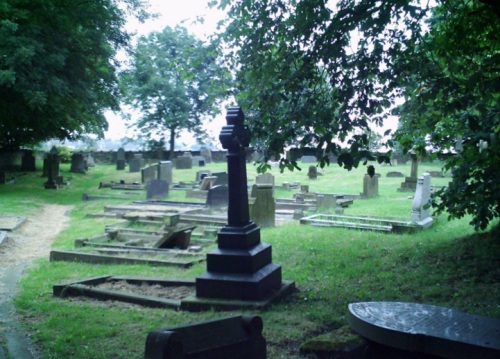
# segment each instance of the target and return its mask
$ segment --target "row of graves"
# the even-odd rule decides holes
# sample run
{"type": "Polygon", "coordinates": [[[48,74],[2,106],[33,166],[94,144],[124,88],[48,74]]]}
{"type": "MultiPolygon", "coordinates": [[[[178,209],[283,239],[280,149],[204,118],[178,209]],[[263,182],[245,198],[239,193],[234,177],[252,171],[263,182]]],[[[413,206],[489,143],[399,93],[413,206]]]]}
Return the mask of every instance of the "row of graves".
{"type": "MultiPolygon", "coordinates": [[[[115,183],[101,183],[99,187],[106,190],[120,189],[129,192],[131,185],[136,185],[136,194],[146,190],[146,199],[126,204],[105,205],[103,213],[91,214],[116,219],[115,223],[105,226],[103,234],[90,238],[76,238],[74,251],[51,251],[50,260],[75,260],[93,263],[141,263],[186,267],[202,261],[206,263],[206,272],[192,279],[153,278],[115,274],[54,285],[53,294],[58,297],[83,296],[104,300],[113,299],[147,306],[195,311],[206,310],[263,310],[295,291],[295,283],[282,278],[282,266],[273,262],[271,245],[261,241],[260,226],[275,225],[279,216],[298,219],[305,224],[325,225],[325,218],[314,220],[302,214],[323,211],[336,212],[335,216],[343,216],[343,209],[361,197],[367,197],[365,187],[361,195],[326,194],[310,192],[309,187],[296,183],[283,183],[281,187],[295,191],[293,200],[274,199],[276,186],[271,174],[259,174],[251,187],[247,182],[245,152],[250,139],[241,108],[231,108],[226,115],[227,125],[222,128],[220,140],[227,153],[228,173],[215,173],[208,170],[198,171],[195,183],[172,183],[173,164],[166,161],[140,168],[141,180],[139,184],[115,183]],[[188,198],[206,198],[205,202],[175,202],[167,200],[169,190],[184,190],[188,198]],[[161,190],[152,189],[159,180],[161,190]]],[[[355,343],[349,342],[335,354],[340,358],[424,357],[429,358],[496,358],[500,352],[499,321],[488,318],[470,315],[452,309],[422,304],[383,302],[352,303],[346,308],[348,323],[364,340],[355,343]]],[[[186,358],[267,358],[266,341],[263,335],[264,322],[260,316],[249,314],[225,317],[203,322],[151,331],[145,339],[145,359],[186,358]]],[[[420,205],[427,202],[430,185],[430,174],[425,174],[417,179],[412,210],[412,221],[422,227],[428,226],[420,205]]],[[[117,199],[116,195],[86,195],[81,198],[85,200],[117,199]]],[[[49,165],[49,177],[56,161],[49,165]]],[[[366,181],[376,181],[377,177],[373,176],[366,181]]],[[[367,187],[376,188],[376,184],[372,183],[367,187]]]]}

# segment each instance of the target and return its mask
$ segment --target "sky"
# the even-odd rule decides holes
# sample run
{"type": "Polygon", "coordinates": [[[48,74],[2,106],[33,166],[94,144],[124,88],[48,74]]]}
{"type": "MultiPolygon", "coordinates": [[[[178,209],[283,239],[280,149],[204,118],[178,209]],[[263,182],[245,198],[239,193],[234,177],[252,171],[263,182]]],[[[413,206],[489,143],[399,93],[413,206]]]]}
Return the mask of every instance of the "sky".
{"type": "MultiPolygon", "coordinates": [[[[149,0],[150,7],[150,11],[158,14],[157,18],[148,20],[142,24],[136,20],[129,21],[127,28],[128,31],[136,32],[138,36],[146,35],[153,31],[161,31],[167,26],[173,27],[178,24],[182,24],[190,32],[201,39],[216,31],[217,22],[223,18],[223,14],[220,10],[207,8],[209,0],[149,0]],[[204,24],[193,24],[197,17],[204,17],[204,24]]],[[[108,139],[119,140],[127,136],[127,131],[126,124],[120,115],[111,112],[107,112],[106,117],[109,124],[109,129],[104,136],[108,139]]],[[[189,142],[193,136],[185,136],[179,140],[179,146],[183,142],[189,142]]],[[[220,122],[219,128],[223,125],[224,119],[217,120],[217,126],[220,122]]],[[[211,127],[206,129],[210,132],[214,131],[211,127]]]]}

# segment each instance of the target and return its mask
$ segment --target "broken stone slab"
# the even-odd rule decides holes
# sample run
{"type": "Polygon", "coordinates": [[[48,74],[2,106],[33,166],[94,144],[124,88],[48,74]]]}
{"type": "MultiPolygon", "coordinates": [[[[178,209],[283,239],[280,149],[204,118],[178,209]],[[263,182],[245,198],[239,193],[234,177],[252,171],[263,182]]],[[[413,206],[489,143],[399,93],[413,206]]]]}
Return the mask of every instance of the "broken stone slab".
{"type": "Polygon", "coordinates": [[[147,336],[145,348],[145,359],[184,359],[209,358],[266,359],[266,341],[262,335],[263,325],[262,319],[257,316],[240,315],[227,318],[206,321],[178,327],[161,329],[150,332],[147,336]]]}
{"type": "Polygon", "coordinates": [[[357,333],[370,340],[380,344],[399,349],[412,353],[435,355],[441,358],[458,359],[480,358],[485,359],[495,359],[500,357],[500,320],[466,313],[449,308],[417,303],[391,302],[363,302],[349,304],[347,318],[348,323],[357,333]]]}

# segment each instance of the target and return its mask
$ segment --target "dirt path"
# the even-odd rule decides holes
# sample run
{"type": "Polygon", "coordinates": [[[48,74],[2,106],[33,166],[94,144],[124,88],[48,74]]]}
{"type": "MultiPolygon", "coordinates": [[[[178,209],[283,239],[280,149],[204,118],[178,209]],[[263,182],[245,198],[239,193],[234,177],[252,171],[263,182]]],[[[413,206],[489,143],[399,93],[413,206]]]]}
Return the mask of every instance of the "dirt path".
{"type": "Polygon", "coordinates": [[[51,245],[57,234],[68,225],[70,218],[67,214],[72,208],[71,206],[46,205],[35,215],[28,217],[21,227],[8,234],[7,240],[0,247],[0,358],[32,359],[41,357],[28,336],[22,332],[12,301],[17,287],[17,282],[21,277],[25,268],[30,264],[33,259],[49,256],[51,245]]]}

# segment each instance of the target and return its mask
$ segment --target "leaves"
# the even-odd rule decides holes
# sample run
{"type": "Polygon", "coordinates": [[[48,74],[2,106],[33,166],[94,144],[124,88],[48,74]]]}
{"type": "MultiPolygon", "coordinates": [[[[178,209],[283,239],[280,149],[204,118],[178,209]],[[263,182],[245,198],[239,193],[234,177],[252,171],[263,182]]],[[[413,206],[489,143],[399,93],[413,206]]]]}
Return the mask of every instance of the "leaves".
{"type": "Polygon", "coordinates": [[[142,37],[138,42],[131,69],[122,74],[122,86],[126,94],[125,99],[128,104],[142,113],[136,124],[145,136],[154,136],[165,137],[165,131],[170,138],[170,151],[174,151],[175,139],[178,131],[182,129],[191,132],[200,139],[203,135],[201,128],[203,118],[213,116],[219,112],[218,104],[227,96],[226,88],[230,83],[230,74],[219,62],[217,48],[212,44],[205,44],[188,33],[187,29],[179,26],[175,28],[166,27],[162,32],[153,32],[147,37],[142,37]]]}
{"type": "Polygon", "coordinates": [[[0,147],[16,148],[53,138],[64,139],[75,139],[86,133],[102,136],[108,125],[103,114],[106,109],[118,110],[119,93],[113,60],[117,49],[126,47],[131,37],[124,29],[125,12],[142,17],[142,5],[135,0],[124,1],[119,7],[114,1],[86,2],[64,2],[52,0],[39,0],[23,1],[5,0],[0,7],[0,91],[0,147]]]}

